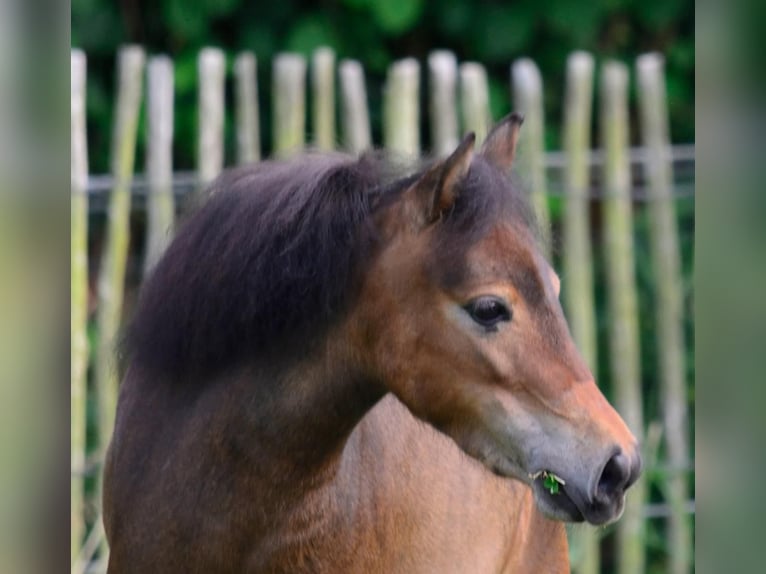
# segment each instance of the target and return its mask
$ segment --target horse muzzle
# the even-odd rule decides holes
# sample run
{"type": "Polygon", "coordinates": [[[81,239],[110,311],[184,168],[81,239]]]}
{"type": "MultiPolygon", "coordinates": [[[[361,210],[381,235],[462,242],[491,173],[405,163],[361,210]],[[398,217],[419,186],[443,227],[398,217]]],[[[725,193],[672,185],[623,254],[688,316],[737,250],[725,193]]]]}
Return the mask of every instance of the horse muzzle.
{"type": "Polygon", "coordinates": [[[642,463],[637,447],[633,452],[628,453],[620,449],[614,449],[606,461],[597,467],[598,471],[584,478],[566,474],[554,476],[562,482],[557,487],[550,482],[546,483],[541,476],[546,473],[536,472],[532,485],[536,500],[544,513],[555,519],[571,522],[587,522],[594,525],[603,525],[617,520],[623,512],[626,492],[640,476],[642,463]]]}

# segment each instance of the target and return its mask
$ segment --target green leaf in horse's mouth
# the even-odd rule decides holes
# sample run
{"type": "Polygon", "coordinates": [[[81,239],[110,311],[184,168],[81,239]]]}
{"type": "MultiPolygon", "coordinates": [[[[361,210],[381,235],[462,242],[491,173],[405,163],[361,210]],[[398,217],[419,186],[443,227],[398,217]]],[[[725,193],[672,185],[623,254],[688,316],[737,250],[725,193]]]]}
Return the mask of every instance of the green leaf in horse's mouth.
{"type": "Polygon", "coordinates": [[[558,494],[560,488],[559,483],[553,475],[549,474],[545,476],[543,484],[545,488],[549,490],[552,495],[558,494]]]}
{"type": "Polygon", "coordinates": [[[543,478],[543,486],[549,491],[551,495],[555,495],[559,493],[561,486],[565,484],[564,480],[550,471],[542,471],[530,476],[535,481],[541,474],[543,478]]]}

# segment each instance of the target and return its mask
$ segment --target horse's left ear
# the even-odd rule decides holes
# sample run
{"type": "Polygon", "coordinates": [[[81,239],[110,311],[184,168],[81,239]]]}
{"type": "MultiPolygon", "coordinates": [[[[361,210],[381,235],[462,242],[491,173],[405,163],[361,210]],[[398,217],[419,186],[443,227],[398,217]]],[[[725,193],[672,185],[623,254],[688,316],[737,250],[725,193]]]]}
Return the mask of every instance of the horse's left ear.
{"type": "Polygon", "coordinates": [[[409,203],[415,210],[414,217],[418,226],[428,225],[438,220],[443,214],[451,209],[458,195],[461,180],[465,177],[473,159],[476,135],[472,132],[466,135],[455,151],[448,158],[439,162],[425,172],[410,189],[414,200],[409,203]]]}
{"type": "Polygon", "coordinates": [[[480,154],[486,158],[490,163],[506,171],[510,169],[514,159],[520,128],[523,123],[524,119],[523,115],[517,112],[513,112],[501,120],[491,131],[486,138],[481,150],[480,154]]]}

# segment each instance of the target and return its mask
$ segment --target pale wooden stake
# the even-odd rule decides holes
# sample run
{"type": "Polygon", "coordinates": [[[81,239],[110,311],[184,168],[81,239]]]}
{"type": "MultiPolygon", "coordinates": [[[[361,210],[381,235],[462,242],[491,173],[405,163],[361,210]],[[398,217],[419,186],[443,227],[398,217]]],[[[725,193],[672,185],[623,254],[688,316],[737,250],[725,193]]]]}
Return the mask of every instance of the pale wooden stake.
{"type": "Polygon", "coordinates": [[[357,154],[370,148],[372,144],[368,106],[363,68],[358,61],[350,60],[342,60],[339,66],[339,75],[341,95],[343,138],[344,147],[350,152],[357,154]]]}
{"type": "Polygon", "coordinates": [[[286,53],[280,53],[273,60],[273,88],[272,92],[273,110],[273,135],[275,156],[284,157],[300,152],[304,148],[305,142],[306,110],[306,59],[298,54],[286,53]]]}
{"type": "Polygon", "coordinates": [[[476,134],[476,144],[478,148],[485,138],[491,126],[491,114],[489,105],[488,84],[486,71],[483,65],[473,62],[467,62],[460,65],[460,84],[461,106],[463,121],[463,134],[472,131],[476,134]]]}
{"type": "Polygon", "coordinates": [[[131,188],[134,166],[137,130],[142,93],[145,57],[143,49],[137,46],[121,47],[118,56],[118,77],[116,110],[111,153],[114,184],[110,197],[105,245],[98,283],[98,350],[95,369],[100,423],[99,435],[101,454],[105,452],[112,433],[116,408],[118,383],[114,360],[114,347],[121,320],[126,267],[129,245],[131,188]]]}
{"type": "Polygon", "coordinates": [[[312,58],[312,71],[311,75],[312,85],[313,107],[312,106],[314,139],[316,147],[321,150],[333,150],[336,144],[335,125],[335,54],[332,49],[325,47],[315,49],[312,58]]]}
{"type": "MultiPolygon", "coordinates": [[[[134,168],[136,142],[146,55],[140,46],[123,46],[118,53],[117,73],[118,77],[114,127],[111,151],[111,169],[114,182],[109,201],[106,236],[98,282],[98,302],[97,325],[98,338],[95,368],[95,383],[98,401],[99,433],[99,455],[103,459],[113,432],[118,392],[118,383],[114,352],[121,323],[125,278],[130,236],[131,187],[134,168]]],[[[103,475],[99,474],[96,497],[100,508],[103,475]]],[[[108,549],[105,540],[102,546],[102,558],[106,560],[108,549]]]]}
{"type": "MultiPolygon", "coordinates": [[[[683,311],[678,231],[672,194],[673,178],[663,58],[657,54],[644,54],[637,59],[638,88],[642,141],[647,150],[646,169],[651,227],[650,246],[657,285],[656,299],[657,349],[659,360],[665,441],[669,466],[683,470],[689,466],[689,435],[684,356],[683,311]]],[[[671,574],[688,574],[691,568],[691,536],[689,520],[685,508],[688,495],[687,476],[685,470],[667,477],[666,490],[672,512],[668,522],[668,543],[671,574]]]]}
{"type": "Polygon", "coordinates": [[[544,114],[542,81],[538,66],[530,59],[525,58],[514,62],[511,70],[515,110],[521,112],[525,118],[518,145],[517,159],[518,171],[521,175],[529,191],[531,203],[537,219],[545,255],[551,259],[551,242],[550,215],[548,206],[547,187],[544,159],[545,150],[544,129],[544,114]]]}
{"type": "Polygon", "coordinates": [[[226,62],[224,52],[217,48],[208,47],[201,50],[198,57],[199,102],[198,113],[199,124],[198,155],[198,175],[200,189],[207,187],[220,173],[223,168],[224,158],[224,120],[225,72],[226,62]]]}
{"type": "Polygon", "coordinates": [[[418,156],[420,152],[420,107],[419,103],[420,83],[420,67],[418,61],[412,58],[408,58],[396,62],[389,67],[383,95],[383,132],[384,146],[389,150],[405,158],[413,158],[418,156]]]}
{"type": "Polygon", "coordinates": [[[444,50],[438,50],[431,53],[428,58],[430,98],[429,104],[432,150],[435,155],[444,157],[453,152],[459,143],[457,110],[456,105],[457,75],[457,61],[454,53],[444,50]]]}
{"type": "Polygon", "coordinates": [[[244,52],[239,54],[235,60],[234,69],[236,88],[236,127],[237,149],[237,161],[240,165],[260,161],[260,124],[258,98],[257,67],[257,61],[255,55],[250,52],[244,52]]]}
{"type": "Polygon", "coordinates": [[[148,64],[147,87],[148,131],[146,154],[146,168],[149,187],[147,199],[147,227],[146,250],[144,265],[144,275],[148,274],[163,253],[171,238],[175,212],[172,178],[172,162],[174,86],[172,61],[167,56],[158,56],[150,59],[148,64]]]}
{"type": "MultiPolygon", "coordinates": [[[[631,173],[629,157],[628,70],[623,63],[609,62],[604,65],[601,76],[600,121],[601,143],[604,150],[603,179],[604,240],[609,309],[609,324],[610,368],[616,408],[637,438],[642,442],[643,424],[638,312],[631,196],[631,173]]],[[[645,573],[644,522],[642,514],[645,501],[645,478],[643,477],[629,490],[624,513],[617,525],[617,550],[618,570],[619,574],[641,574],[645,573]]]]}
{"type": "MultiPolygon", "coordinates": [[[[586,52],[575,52],[567,59],[566,96],[564,115],[564,148],[566,155],[565,186],[565,206],[563,222],[563,268],[562,293],[573,338],[584,359],[596,376],[597,361],[593,269],[590,235],[589,200],[589,174],[590,134],[593,91],[593,57],[586,52]]],[[[572,555],[578,558],[572,569],[579,574],[598,574],[600,565],[598,535],[593,529],[583,528],[573,533],[572,555]]]]}
{"type": "Polygon", "coordinates": [[[88,204],[87,193],[88,161],[86,130],[86,55],[80,50],[74,49],[71,53],[71,276],[71,315],[70,319],[71,369],[70,395],[71,435],[71,509],[71,560],[73,564],[82,546],[85,531],[84,508],[84,485],[83,474],[86,457],[87,381],[88,348],[87,331],[88,276],[87,251],[88,204]]]}

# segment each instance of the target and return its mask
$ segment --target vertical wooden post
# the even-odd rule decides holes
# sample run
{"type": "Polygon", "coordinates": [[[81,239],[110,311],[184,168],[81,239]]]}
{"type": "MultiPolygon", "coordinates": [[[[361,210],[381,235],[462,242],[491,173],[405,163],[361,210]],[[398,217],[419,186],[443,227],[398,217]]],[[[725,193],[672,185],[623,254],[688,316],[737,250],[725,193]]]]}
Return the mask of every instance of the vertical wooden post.
{"type": "Polygon", "coordinates": [[[478,148],[485,138],[490,128],[492,119],[489,105],[488,84],[486,70],[482,65],[474,62],[467,62],[460,65],[460,77],[461,107],[463,119],[463,133],[473,131],[476,135],[476,144],[478,148]]]}
{"type": "Polygon", "coordinates": [[[673,574],[687,574],[691,567],[691,538],[689,521],[685,509],[688,490],[686,470],[689,462],[688,414],[684,360],[683,313],[678,232],[672,194],[673,178],[663,59],[659,54],[644,54],[637,59],[638,87],[642,141],[647,150],[646,168],[651,229],[650,245],[657,288],[656,296],[657,350],[659,359],[663,416],[668,463],[677,472],[667,477],[666,490],[671,509],[668,525],[668,546],[671,550],[669,572],[673,574]]]}
{"type": "Polygon", "coordinates": [[[344,147],[350,152],[357,154],[371,147],[372,143],[370,131],[370,123],[363,67],[358,61],[350,60],[342,60],[339,66],[339,74],[341,93],[343,140],[344,147]]]}
{"type": "Polygon", "coordinates": [[[335,53],[331,48],[321,47],[315,50],[312,57],[312,108],[314,139],[316,147],[321,150],[333,150],[336,144],[335,125],[335,53]]]}
{"type": "MultiPolygon", "coordinates": [[[[609,338],[611,376],[616,408],[642,444],[643,423],[641,387],[638,313],[631,197],[631,173],[629,156],[628,69],[623,63],[609,62],[604,65],[601,77],[600,104],[601,143],[605,153],[603,168],[604,207],[604,241],[608,290],[610,334],[609,338]]],[[[645,573],[643,508],[645,500],[645,480],[643,476],[629,492],[624,513],[617,526],[618,573],[623,574],[641,574],[645,573]]]]}
{"type": "Polygon", "coordinates": [[[420,82],[420,67],[418,61],[412,58],[407,58],[392,64],[389,68],[384,89],[383,116],[383,128],[384,146],[395,153],[412,158],[418,156],[420,152],[420,108],[419,104],[420,82]]]}
{"type": "Polygon", "coordinates": [[[273,110],[273,138],[275,155],[279,157],[286,157],[302,150],[305,144],[306,104],[306,59],[299,55],[290,53],[281,53],[276,56],[273,62],[273,88],[272,92],[273,110]]]}
{"type": "Polygon", "coordinates": [[[222,50],[215,48],[203,48],[198,55],[199,98],[198,109],[199,128],[198,151],[198,176],[200,189],[207,187],[219,174],[223,168],[224,158],[224,147],[223,143],[224,133],[225,56],[222,50]]]}
{"type": "Polygon", "coordinates": [[[84,495],[83,473],[86,459],[86,423],[88,346],[87,335],[88,270],[87,259],[87,226],[88,206],[87,191],[88,161],[86,131],[86,58],[84,52],[74,49],[71,53],[71,250],[71,322],[70,326],[71,364],[70,398],[71,428],[71,561],[74,562],[79,553],[85,530],[83,499],[84,495]]]}
{"type": "Polygon", "coordinates": [[[254,54],[250,52],[242,52],[236,58],[234,68],[236,91],[236,127],[237,149],[237,164],[244,164],[259,161],[260,157],[260,126],[258,100],[257,61],[254,54]]]}
{"type": "Polygon", "coordinates": [[[531,203],[538,221],[545,255],[550,259],[551,255],[550,218],[547,195],[547,186],[544,159],[545,150],[544,131],[544,111],[541,74],[533,60],[524,58],[513,63],[512,70],[514,109],[522,113],[525,118],[516,159],[518,168],[529,190],[531,203]]]}
{"type": "Polygon", "coordinates": [[[444,50],[433,51],[428,57],[429,77],[429,91],[430,95],[429,104],[431,135],[431,145],[433,153],[438,156],[446,156],[456,149],[459,142],[458,137],[458,122],[456,104],[457,74],[457,61],[454,53],[444,50]]]}
{"type": "Polygon", "coordinates": [[[118,56],[118,75],[117,98],[111,154],[114,183],[110,198],[105,246],[98,282],[98,348],[95,371],[98,394],[100,451],[103,456],[110,440],[114,424],[118,384],[114,361],[114,346],[121,320],[126,267],[129,245],[129,228],[132,180],[145,58],[143,49],[137,46],[121,47],[118,56]]]}
{"type": "Polygon", "coordinates": [[[173,108],[174,85],[172,60],[165,56],[158,56],[150,59],[148,64],[147,87],[148,128],[146,168],[149,187],[147,199],[147,232],[144,274],[148,273],[163,253],[171,237],[175,213],[172,178],[173,108]]]}
{"type": "MultiPolygon", "coordinates": [[[[566,90],[564,116],[564,147],[566,155],[565,186],[565,207],[563,220],[564,276],[562,283],[564,303],[574,340],[589,367],[596,376],[597,359],[592,252],[590,236],[589,199],[589,179],[590,136],[593,90],[593,57],[586,52],[574,52],[567,61],[566,90]]],[[[598,574],[600,566],[599,539],[594,529],[584,528],[575,532],[572,538],[572,553],[575,558],[573,569],[580,574],[598,574]]]]}

